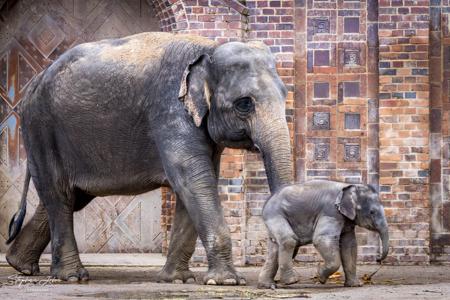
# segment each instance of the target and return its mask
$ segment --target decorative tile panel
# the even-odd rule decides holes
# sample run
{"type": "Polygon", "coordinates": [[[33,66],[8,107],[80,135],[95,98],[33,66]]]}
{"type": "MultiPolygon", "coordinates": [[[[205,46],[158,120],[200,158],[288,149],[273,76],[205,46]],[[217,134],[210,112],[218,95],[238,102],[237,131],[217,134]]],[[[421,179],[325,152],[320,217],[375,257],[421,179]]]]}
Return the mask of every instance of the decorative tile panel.
{"type": "Polygon", "coordinates": [[[328,18],[315,18],[314,20],[313,18],[314,28],[314,34],[330,33],[330,22],[328,18]]]}
{"type": "Polygon", "coordinates": [[[316,130],[329,130],[330,128],[330,113],[324,112],[314,112],[313,115],[313,129],[316,130]]]}
{"type": "Polygon", "coordinates": [[[361,64],[360,61],[360,51],[357,49],[345,49],[344,52],[344,65],[347,66],[358,66],[361,64]]]}
{"type": "Polygon", "coordinates": [[[319,144],[315,144],[314,151],[314,159],[317,161],[328,161],[329,159],[330,148],[330,144],[328,143],[317,143],[319,144]]]}
{"type": "Polygon", "coordinates": [[[344,147],[345,152],[344,153],[344,161],[348,162],[352,162],[360,161],[360,145],[356,144],[345,144],[344,147]]]}

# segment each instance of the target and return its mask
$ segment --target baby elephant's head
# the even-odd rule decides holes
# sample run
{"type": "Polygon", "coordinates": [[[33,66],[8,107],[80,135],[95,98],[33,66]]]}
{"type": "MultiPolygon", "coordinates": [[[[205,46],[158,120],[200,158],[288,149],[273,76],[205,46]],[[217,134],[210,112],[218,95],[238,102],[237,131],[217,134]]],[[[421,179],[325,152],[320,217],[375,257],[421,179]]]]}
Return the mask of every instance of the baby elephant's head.
{"type": "Polygon", "coordinates": [[[389,245],[388,227],[384,212],[384,209],[379,199],[378,194],[372,186],[359,184],[357,185],[351,185],[344,188],[336,201],[336,205],[339,211],[347,218],[354,221],[356,225],[378,232],[381,240],[383,248],[381,256],[378,261],[385,259],[388,253],[389,245]]]}

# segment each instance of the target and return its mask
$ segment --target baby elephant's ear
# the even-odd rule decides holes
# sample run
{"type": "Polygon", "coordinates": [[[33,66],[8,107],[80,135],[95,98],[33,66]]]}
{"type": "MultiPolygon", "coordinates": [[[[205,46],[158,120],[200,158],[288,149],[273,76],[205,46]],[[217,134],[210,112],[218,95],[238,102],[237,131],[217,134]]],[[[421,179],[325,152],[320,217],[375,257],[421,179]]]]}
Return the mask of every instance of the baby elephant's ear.
{"type": "Polygon", "coordinates": [[[335,202],[335,204],[340,213],[351,220],[354,220],[356,216],[356,203],[357,197],[356,192],[356,188],[354,185],[350,185],[343,188],[340,192],[335,202]]]}

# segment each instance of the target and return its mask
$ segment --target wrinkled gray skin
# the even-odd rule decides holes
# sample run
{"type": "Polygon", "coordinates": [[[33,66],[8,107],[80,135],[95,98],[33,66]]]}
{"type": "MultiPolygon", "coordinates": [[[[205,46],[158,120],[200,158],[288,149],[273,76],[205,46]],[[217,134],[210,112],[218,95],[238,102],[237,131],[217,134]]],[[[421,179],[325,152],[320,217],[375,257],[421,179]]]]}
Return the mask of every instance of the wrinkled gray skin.
{"type": "MultiPolygon", "coordinates": [[[[204,38],[158,33],[146,33],[119,39],[101,41],[77,46],[67,52],[36,78],[29,88],[21,109],[23,137],[28,159],[28,169],[41,200],[36,213],[17,236],[7,253],[8,263],[26,275],[39,273],[38,260],[43,250],[51,239],[52,259],[51,272],[54,277],[69,281],[88,280],[88,273],[80,261],[73,230],[73,212],[81,209],[97,196],[138,194],[163,186],[171,186],[177,195],[176,209],[167,261],[160,275],[160,280],[170,282],[190,282],[195,278],[188,266],[198,235],[206,250],[209,267],[203,283],[216,284],[245,284],[245,280],[237,274],[232,264],[230,236],[218,197],[217,187],[220,155],[225,147],[261,150],[271,190],[292,181],[289,133],[285,117],[285,103],[286,89],[275,69],[275,59],[266,46],[258,42],[247,43],[233,42],[219,46],[204,38]]],[[[13,227],[20,227],[15,220],[13,227]]]]}
{"type": "Polygon", "coordinates": [[[263,209],[263,217],[269,232],[268,258],[259,276],[258,287],[263,288],[270,288],[275,285],[274,279],[279,267],[280,273],[280,284],[285,285],[293,284],[298,281],[298,277],[293,268],[293,259],[296,255],[300,246],[313,243],[325,262],[318,267],[318,278],[321,283],[325,283],[330,275],[337,271],[342,263],[345,275],[345,286],[361,286],[356,276],[357,243],[355,236],[355,225],[360,226],[379,233],[382,243],[382,253],[378,261],[385,259],[388,253],[388,227],[383,207],[379,200],[375,189],[369,185],[355,184],[354,185],[326,180],[314,180],[303,184],[289,185],[282,188],[267,201],[263,209]]]}

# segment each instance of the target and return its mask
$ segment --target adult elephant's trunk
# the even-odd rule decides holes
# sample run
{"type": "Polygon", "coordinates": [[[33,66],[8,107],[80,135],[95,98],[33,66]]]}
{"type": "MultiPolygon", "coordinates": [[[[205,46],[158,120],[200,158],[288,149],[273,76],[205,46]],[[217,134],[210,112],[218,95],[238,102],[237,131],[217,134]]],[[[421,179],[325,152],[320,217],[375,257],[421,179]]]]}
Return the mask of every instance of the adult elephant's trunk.
{"type": "Polygon", "coordinates": [[[386,226],[378,230],[378,231],[382,244],[382,251],[381,255],[377,260],[377,262],[380,262],[386,258],[388,254],[389,246],[389,238],[388,227],[386,226]]]}
{"type": "Polygon", "coordinates": [[[286,121],[283,113],[281,118],[269,118],[267,117],[259,119],[259,124],[256,125],[256,133],[254,136],[254,141],[256,145],[262,153],[265,168],[271,192],[273,193],[281,186],[285,184],[289,184],[293,182],[293,177],[292,158],[291,154],[289,133],[286,121]]]}

